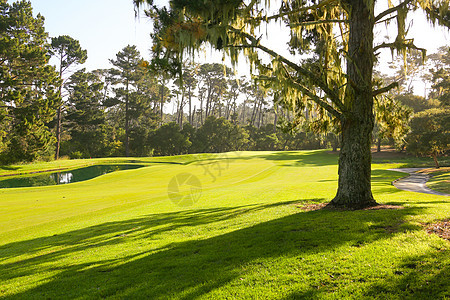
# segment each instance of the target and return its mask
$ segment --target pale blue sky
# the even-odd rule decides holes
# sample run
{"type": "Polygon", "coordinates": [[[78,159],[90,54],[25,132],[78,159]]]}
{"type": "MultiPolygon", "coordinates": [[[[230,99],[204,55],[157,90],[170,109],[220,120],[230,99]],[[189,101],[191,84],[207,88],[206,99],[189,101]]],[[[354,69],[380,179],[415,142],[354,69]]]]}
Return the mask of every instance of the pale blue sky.
{"type": "Polygon", "coordinates": [[[45,18],[45,28],[51,37],[62,35],[68,35],[80,41],[81,46],[88,51],[88,60],[83,66],[90,70],[98,68],[109,68],[108,59],[115,58],[115,54],[128,44],[137,46],[143,56],[148,58],[151,44],[149,35],[151,30],[151,23],[144,15],[136,20],[132,0],[31,0],[34,14],[41,13],[45,18]]]}

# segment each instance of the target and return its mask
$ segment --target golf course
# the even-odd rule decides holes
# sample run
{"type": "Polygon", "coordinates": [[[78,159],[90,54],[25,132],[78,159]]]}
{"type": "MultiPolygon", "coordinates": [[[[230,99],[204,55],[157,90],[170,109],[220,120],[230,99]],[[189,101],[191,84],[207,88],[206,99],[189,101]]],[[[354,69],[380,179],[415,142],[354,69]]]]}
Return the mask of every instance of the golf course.
{"type": "Polygon", "coordinates": [[[116,171],[84,181],[59,185],[0,189],[0,297],[6,299],[132,299],[373,299],[445,299],[450,297],[450,242],[431,231],[432,225],[449,219],[450,213],[449,197],[409,192],[398,190],[390,183],[406,174],[387,170],[426,163],[425,159],[374,159],[372,163],[372,189],[376,201],[384,206],[372,209],[350,211],[323,209],[324,205],[334,197],[337,187],[338,154],[324,150],[310,151],[264,152],[232,152],[217,154],[199,154],[165,157],[62,160],[10,166],[0,169],[0,179],[15,177],[34,176],[36,172],[73,169],[98,164],[138,164],[141,168],[116,171]]]}

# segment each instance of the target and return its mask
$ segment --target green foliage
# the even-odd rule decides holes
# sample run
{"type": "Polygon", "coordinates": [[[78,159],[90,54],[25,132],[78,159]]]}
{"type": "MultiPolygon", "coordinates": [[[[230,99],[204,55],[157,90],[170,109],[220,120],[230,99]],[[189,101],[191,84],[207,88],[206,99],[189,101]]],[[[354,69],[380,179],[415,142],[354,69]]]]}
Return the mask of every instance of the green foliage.
{"type": "Polygon", "coordinates": [[[10,4],[5,1],[0,1],[0,58],[0,101],[1,105],[0,116],[1,123],[0,128],[0,155],[3,162],[31,161],[41,157],[46,157],[51,155],[54,138],[46,124],[53,118],[58,100],[57,88],[59,84],[58,76],[53,67],[47,64],[49,59],[48,54],[49,46],[47,42],[48,36],[44,28],[44,19],[41,15],[33,16],[31,4],[27,1],[18,1],[10,4]]]}
{"type": "Polygon", "coordinates": [[[150,110],[150,103],[152,99],[148,98],[144,91],[152,91],[147,88],[143,88],[139,91],[139,82],[144,78],[145,72],[145,65],[136,46],[132,46],[128,45],[116,54],[116,59],[111,59],[110,62],[115,68],[109,70],[113,78],[112,83],[116,86],[114,89],[114,97],[113,97],[104,102],[109,107],[116,107],[116,112],[120,117],[122,125],[125,131],[124,140],[125,152],[125,156],[129,156],[132,152],[130,148],[130,143],[138,143],[134,148],[141,155],[145,155],[149,153],[143,149],[139,149],[139,145],[142,140],[146,140],[146,136],[150,128],[146,128],[145,124],[140,124],[140,117],[150,110]]]}
{"type": "Polygon", "coordinates": [[[450,107],[450,48],[441,49],[440,62],[441,64],[439,68],[435,70],[431,70],[433,86],[432,85],[433,91],[431,95],[439,100],[442,106],[450,107]]]}
{"type": "MultiPolygon", "coordinates": [[[[412,109],[409,108],[402,105],[398,98],[394,99],[388,97],[382,96],[375,101],[375,117],[376,121],[375,128],[375,137],[379,139],[393,139],[397,148],[402,148],[405,143],[405,139],[406,135],[409,131],[408,123],[412,115],[412,109]]],[[[404,96],[407,100],[406,96],[404,96]]]]}
{"type": "Polygon", "coordinates": [[[150,144],[153,146],[155,155],[160,155],[167,156],[183,154],[187,153],[189,148],[192,143],[187,136],[180,132],[179,125],[174,122],[169,122],[171,123],[164,124],[153,133],[150,138],[150,144]]]}
{"type": "Polygon", "coordinates": [[[106,114],[102,105],[103,93],[103,83],[95,73],[87,72],[83,69],[73,74],[69,79],[67,84],[67,88],[69,92],[67,115],[66,119],[68,123],[70,138],[63,146],[63,154],[68,154],[72,157],[85,158],[106,156],[110,155],[117,142],[114,138],[113,129],[106,122],[106,114]]]}
{"type": "Polygon", "coordinates": [[[432,109],[426,110],[415,115],[411,122],[411,132],[407,138],[407,150],[415,154],[425,156],[431,156],[435,159],[436,167],[439,167],[437,157],[442,154],[448,153],[450,150],[450,109],[446,108],[432,109]]]}
{"type": "Polygon", "coordinates": [[[59,72],[60,80],[59,93],[60,103],[58,103],[55,124],[56,122],[56,144],[55,159],[59,159],[60,149],[64,107],[63,97],[63,89],[65,88],[66,74],[69,70],[69,68],[75,65],[84,63],[87,58],[87,51],[82,49],[78,41],[67,35],[52,38],[50,52],[50,54],[58,59],[59,63],[59,72]]]}
{"type": "Polygon", "coordinates": [[[198,129],[193,144],[194,152],[200,153],[207,152],[211,152],[215,153],[231,151],[245,150],[248,140],[248,133],[242,128],[232,123],[224,118],[217,118],[213,116],[210,116],[205,119],[205,122],[202,127],[198,129]]]}
{"type": "Polygon", "coordinates": [[[411,94],[403,94],[395,97],[395,100],[399,102],[403,105],[408,107],[412,109],[414,113],[417,113],[428,109],[435,108],[439,106],[439,102],[436,101],[432,99],[426,99],[420,96],[415,95],[411,94]]]}
{"type": "Polygon", "coordinates": [[[251,126],[246,126],[245,128],[249,134],[249,141],[248,150],[273,150],[280,149],[281,145],[273,125],[268,124],[268,125],[258,128],[251,126]]]}
{"type": "Polygon", "coordinates": [[[79,41],[67,35],[61,35],[63,36],[53,37],[51,43],[50,54],[58,59],[60,64],[60,75],[64,74],[72,66],[78,64],[82,64],[86,61],[87,57],[87,50],[82,49],[79,43],[79,41]]]}

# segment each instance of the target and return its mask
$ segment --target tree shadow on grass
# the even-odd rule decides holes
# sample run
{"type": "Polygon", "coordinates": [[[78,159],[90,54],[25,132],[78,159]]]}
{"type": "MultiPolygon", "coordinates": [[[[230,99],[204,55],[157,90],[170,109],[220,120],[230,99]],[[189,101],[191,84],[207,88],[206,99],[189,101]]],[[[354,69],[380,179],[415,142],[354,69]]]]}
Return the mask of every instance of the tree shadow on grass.
{"type": "Polygon", "coordinates": [[[5,165],[1,166],[0,165],[0,169],[5,170],[17,170],[21,167],[16,166],[12,166],[5,165]]]}
{"type": "Polygon", "coordinates": [[[81,251],[104,251],[104,246],[127,244],[132,239],[148,243],[154,238],[163,237],[161,230],[168,235],[175,235],[187,227],[208,225],[227,219],[231,219],[258,211],[263,213],[278,205],[293,204],[289,203],[185,211],[151,216],[118,222],[110,222],[63,234],[59,236],[41,238],[9,244],[0,248],[0,253],[7,252],[11,255],[28,250],[36,255],[18,262],[0,265],[0,281],[31,275],[35,272],[46,272],[57,271],[55,275],[35,287],[8,297],[12,299],[45,298],[102,298],[112,296],[119,298],[146,298],[150,299],[167,298],[192,299],[204,295],[245,275],[246,265],[253,264],[258,260],[272,259],[289,256],[294,257],[317,253],[326,253],[344,244],[358,245],[390,237],[397,232],[391,227],[404,221],[409,216],[419,213],[420,209],[414,208],[394,210],[336,212],[323,210],[298,213],[215,236],[170,242],[154,249],[138,250],[126,257],[116,258],[108,258],[87,263],[76,262],[77,253],[81,251]],[[70,264],[54,266],[53,262],[68,257],[74,257],[70,264]],[[43,255],[37,252],[48,249],[43,255]]]}
{"type": "Polygon", "coordinates": [[[338,162],[338,158],[336,154],[332,154],[327,152],[323,150],[313,150],[315,151],[295,152],[275,152],[261,157],[267,160],[278,161],[286,161],[286,164],[282,166],[324,166],[335,165],[337,166],[338,162]]]}
{"type": "MultiPolygon", "coordinates": [[[[185,227],[195,227],[228,220],[239,216],[245,214],[259,211],[273,207],[305,202],[308,200],[295,200],[282,202],[258,205],[246,205],[230,207],[223,207],[203,209],[196,209],[149,215],[124,221],[108,222],[61,234],[29,240],[0,245],[0,262],[11,257],[26,254],[32,254],[54,246],[76,246],[76,248],[71,248],[71,251],[76,251],[85,250],[86,247],[100,246],[121,243],[121,240],[116,238],[128,235],[133,235],[137,238],[149,238],[185,227]],[[10,249],[16,249],[12,252],[10,249]]],[[[322,201],[325,199],[312,199],[308,201],[322,201]]],[[[67,253],[59,252],[63,255],[67,253]]]]}
{"type": "Polygon", "coordinates": [[[337,155],[329,153],[324,150],[313,150],[309,151],[282,151],[257,154],[251,156],[239,155],[227,155],[227,153],[208,153],[200,154],[193,160],[184,164],[199,163],[204,163],[222,161],[230,161],[261,159],[281,163],[285,162],[282,166],[320,166],[337,165],[337,155]]]}
{"type": "MultiPolygon", "coordinates": [[[[366,286],[361,286],[357,296],[347,296],[341,298],[362,299],[411,299],[417,300],[421,299],[425,300],[434,299],[448,299],[450,295],[448,280],[450,277],[450,268],[448,264],[442,263],[447,258],[448,254],[441,250],[437,250],[420,256],[415,256],[404,260],[392,266],[390,274],[373,284],[366,286]]],[[[325,297],[328,291],[312,287],[302,291],[296,291],[283,298],[283,300],[308,299],[320,299],[325,297]]],[[[369,281],[369,278],[354,279],[363,282],[369,281]]],[[[342,285],[342,289],[349,289],[342,285]]],[[[354,291],[347,291],[350,295],[354,291]]]]}
{"type": "Polygon", "coordinates": [[[394,294],[400,293],[403,299],[448,299],[450,296],[449,282],[450,274],[450,266],[444,262],[448,259],[448,250],[442,249],[435,249],[423,255],[410,257],[404,260],[392,268],[392,274],[388,276],[381,284],[374,284],[365,292],[366,296],[372,298],[388,299],[394,294]]]}

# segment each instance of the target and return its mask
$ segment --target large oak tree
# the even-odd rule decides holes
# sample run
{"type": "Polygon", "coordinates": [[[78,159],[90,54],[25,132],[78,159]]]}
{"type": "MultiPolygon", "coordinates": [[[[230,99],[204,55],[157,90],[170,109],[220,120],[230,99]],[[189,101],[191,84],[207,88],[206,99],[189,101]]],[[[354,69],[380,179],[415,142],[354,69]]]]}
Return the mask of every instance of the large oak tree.
{"type": "Polygon", "coordinates": [[[153,39],[165,49],[164,55],[178,57],[181,61],[183,55],[197,49],[205,42],[225,52],[236,62],[240,53],[245,55],[259,77],[276,92],[278,98],[282,99],[298,110],[310,106],[322,112],[317,115],[325,118],[330,117],[338,124],[341,134],[341,149],[339,159],[339,176],[337,193],[330,206],[357,209],[376,205],[371,189],[371,136],[374,124],[374,98],[395,87],[396,83],[376,89],[373,83],[373,69],[377,54],[385,47],[403,54],[412,49],[418,50],[411,39],[406,38],[406,16],[411,10],[422,9],[430,20],[448,26],[448,0],[406,0],[397,2],[369,0],[286,0],[282,1],[242,0],[171,0],[169,8],[158,8],[149,0],[133,0],[138,8],[146,3],[151,5],[147,15],[157,20],[158,26],[153,39]],[[284,56],[268,46],[272,37],[268,35],[266,43],[261,37],[265,32],[266,24],[278,21],[289,32],[292,57],[284,56]],[[374,30],[376,26],[396,19],[397,29],[390,42],[374,44],[374,30]],[[315,43],[314,56],[309,60],[302,60],[299,54],[305,54],[311,41],[315,43]],[[387,9],[381,12],[374,12],[377,2],[386,4],[387,9]],[[263,59],[263,54],[270,57],[269,61],[263,59]]]}

